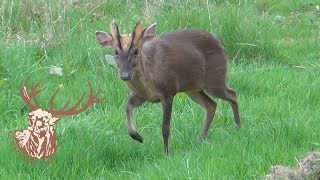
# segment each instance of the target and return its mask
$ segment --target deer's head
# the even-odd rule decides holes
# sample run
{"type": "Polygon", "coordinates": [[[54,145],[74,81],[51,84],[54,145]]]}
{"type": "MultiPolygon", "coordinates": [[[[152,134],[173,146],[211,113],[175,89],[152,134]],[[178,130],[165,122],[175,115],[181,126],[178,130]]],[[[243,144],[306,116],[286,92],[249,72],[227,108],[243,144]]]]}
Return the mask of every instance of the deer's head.
{"type": "Polygon", "coordinates": [[[149,27],[144,29],[140,21],[138,21],[135,26],[131,35],[120,35],[119,31],[118,26],[115,22],[112,22],[110,26],[110,33],[99,31],[96,32],[96,37],[98,41],[102,47],[111,48],[114,50],[114,56],[117,67],[120,74],[121,79],[125,81],[131,80],[135,76],[135,71],[138,65],[140,57],[142,45],[146,42],[153,39],[155,36],[156,28],[156,24],[154,24],[149,27]]]}
{"type": "Polygon", "coordinates": [[[57,123],[60,118],[57,116],[53,116],[52,113],[51,113],[46,110],[41,109],[37,109],[29,113],[28,116],[29,123],[28,130],[36,134],[41,138],[45,136],[48,131],[52,131],[53,130],[49,128],[51,127],[57,123]]]}

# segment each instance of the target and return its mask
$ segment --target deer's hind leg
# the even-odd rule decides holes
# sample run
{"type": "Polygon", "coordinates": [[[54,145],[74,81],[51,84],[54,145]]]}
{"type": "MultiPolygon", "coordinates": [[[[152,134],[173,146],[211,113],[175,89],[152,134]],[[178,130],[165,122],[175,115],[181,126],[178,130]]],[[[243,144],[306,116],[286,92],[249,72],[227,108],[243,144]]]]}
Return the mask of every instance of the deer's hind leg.
{"type": "Polygon", "coordinates": [[[187,95],[194,101],[200,105],[204,108],[206,113],[205,118],[205,120],[201,131],[199,135],[199,139],[201,140],[205,138],[208,130],[211,124],[212,123],[216,108],[217,105],[215,101],[214,101],[203,91],[196,92],[192,91],[194,92],[186,92],[187,95]]]}
{"type": "Polygon", "coordinates": [[[228,101],[233,110],[234,120],[238,129],[239,128],[241,127],[240,117],[238,107],[237,99],[237,95],[235,91],[226,87],[227,86],[218,86],[213,88],[208,88],[207,87],[206,92],[211,95],[227,101],[228,101]],[[217,88],[218,87],[220,88],[217,88]]]}

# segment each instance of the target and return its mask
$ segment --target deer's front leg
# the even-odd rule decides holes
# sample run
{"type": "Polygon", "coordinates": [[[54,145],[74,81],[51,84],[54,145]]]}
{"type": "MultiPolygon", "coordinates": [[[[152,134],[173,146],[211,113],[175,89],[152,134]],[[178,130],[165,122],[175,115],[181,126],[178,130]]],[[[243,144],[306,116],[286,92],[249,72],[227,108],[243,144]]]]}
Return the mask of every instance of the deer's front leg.
{"type": "Polygon", "coordinates": [[[128,132],[131,137],[135,140],[139,141],[141,144],[143,141],[143,139],[139,133],[137,133],[134,125],[133,118],[133,109],[143,104],[146,100],[142,97],[139,96],[135,94],[131,94],[128,99],[126,105],[126,111],[128,127],[128,132]]]}
{"type": "Polygon", "coordinates": [[[162,130],[163,139],[164,143],[164,150],[165,154],[169,154],[168,141],[170,133],[170,127],[171,115],[172,109],[173,97],[169,97],[171,98],[167,98],[161,101],[162,105],[163,113],[162,130]]]}

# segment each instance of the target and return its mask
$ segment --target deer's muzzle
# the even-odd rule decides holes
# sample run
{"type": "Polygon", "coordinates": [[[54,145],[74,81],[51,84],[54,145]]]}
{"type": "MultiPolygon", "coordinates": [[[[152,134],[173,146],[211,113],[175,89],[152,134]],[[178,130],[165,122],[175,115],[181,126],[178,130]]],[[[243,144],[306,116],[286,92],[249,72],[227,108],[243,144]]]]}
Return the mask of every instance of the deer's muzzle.
{"type": "Polygon", "coordinates": [[[123,73],[121,73],[121,76],[120,74],[122,80],[125,81],[131,80],[132,78],[132,77],[131,73],[127,72],[123,73]]]}

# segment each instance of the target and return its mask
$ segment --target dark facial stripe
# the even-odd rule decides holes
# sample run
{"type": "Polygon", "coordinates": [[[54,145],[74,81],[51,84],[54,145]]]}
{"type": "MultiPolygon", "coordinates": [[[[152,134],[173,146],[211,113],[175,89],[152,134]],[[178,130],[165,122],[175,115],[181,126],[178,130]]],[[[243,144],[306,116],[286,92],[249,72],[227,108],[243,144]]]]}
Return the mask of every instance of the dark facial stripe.
{"type": "Polygon", "coordinates": [[[137,25],[136,25],[133,31],[132,36],[131,43],[129,47],[129,51],[131,49],[134,43],[135,39],[135,34],[136,34],[135,30],[137,25]]]}
{"type": "Polygon", "coordinates": [[[116,28],[117,36],[116,34],[118,42],[119,46],[119,47],[122,51],[122,47],[120,39],[121,37],[119,32],[118,25],[114,24],[114,25],[116,28]]]}

